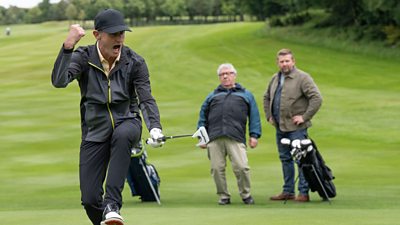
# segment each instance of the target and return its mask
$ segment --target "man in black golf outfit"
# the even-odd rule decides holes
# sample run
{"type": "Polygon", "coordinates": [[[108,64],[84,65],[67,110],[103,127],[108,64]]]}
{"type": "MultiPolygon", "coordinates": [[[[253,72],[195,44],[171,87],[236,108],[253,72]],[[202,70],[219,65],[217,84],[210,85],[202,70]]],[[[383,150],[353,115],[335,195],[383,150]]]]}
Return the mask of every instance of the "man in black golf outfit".
{"type": "Polygon", "coordinates": [[[74,50],[75,46],[85,34],[85,30],[77,24],[71,25],[69,33],[56,59],[52,73],[52,84],[58,88],[64,88],[74,80],[78,81],[81,94],[80,104],[82,139],[80,150],[80,161],[79,165],[81,200],[88,216],[94,225],[104,224],[111,225],[123,225],[124,221],[119,211],[122,205],[122,192],[130,161],[131,149],[141,138],[142,126],[140,111],[143,115],[152,140],[150,144],[154,147],[162,146],[163,142],[156,141],[163,137],[158,107],[151,93],[148,69],[144,59],[124,44],[125,36],[125,31],[131,31],[125,23],[122,13],[113,9],[108,9],[98,13],[94,20],[95,29],[93,34],[97,41],[94,45],[82,46],[74,50]],[[102,188],[105,181],[105,190],[102,188]]]}

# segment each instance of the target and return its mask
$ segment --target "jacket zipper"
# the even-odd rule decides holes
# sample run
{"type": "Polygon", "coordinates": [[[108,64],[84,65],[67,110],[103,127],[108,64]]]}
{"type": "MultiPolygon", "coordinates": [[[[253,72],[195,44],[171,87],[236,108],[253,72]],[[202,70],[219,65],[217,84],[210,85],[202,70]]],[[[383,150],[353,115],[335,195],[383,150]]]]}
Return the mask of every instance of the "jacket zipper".
{"type": "Polygon", "coordinates": [[[111,98],[111,85],[110,81],[111,82],[109,78],[108,81],[108,98],[107,107],[111,120],[113,131],[115,127],[114,119],[110,108],[111,98]]]}
{"type": "Polygon", "coordinates": [[[110,117],[111,123],[113,130],[115,129],[115,124],[113,116],[110,108],[111,98],[111,85],[110,81],[111,82],[108,76],[107,76],[102,68],[100,68],[94,64],[93,64],[89,62],[89,64],[98,69],[107,77],[108,85],[108,94],[107,98],[108,96],[107,103],[107,109],[110,117]]]}

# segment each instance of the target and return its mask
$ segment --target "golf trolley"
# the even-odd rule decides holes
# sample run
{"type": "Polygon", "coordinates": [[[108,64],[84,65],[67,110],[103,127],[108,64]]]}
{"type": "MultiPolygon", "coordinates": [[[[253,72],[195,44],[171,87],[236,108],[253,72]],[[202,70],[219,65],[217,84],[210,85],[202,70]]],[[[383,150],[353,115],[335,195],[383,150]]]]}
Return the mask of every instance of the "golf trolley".
{"type": "MultiPolygon", "coordinates": [[[[330,203],[330,198],[336,197],[336,190],[335,186],[332,181],[334,177],[331,170],[325,163],[315,144],[311,139],[295,140],[291,140],[284,138],[280,140],[282,144],[292,146],[291,154],[294,160],[299,163],[299,167],[302,171],[311,191],[313,192],[317,191],[320,196],[324,201],[328,201],[330,203]]],[[[299,177],[299,176],[296,177],[295,184],[299,177]]]]}

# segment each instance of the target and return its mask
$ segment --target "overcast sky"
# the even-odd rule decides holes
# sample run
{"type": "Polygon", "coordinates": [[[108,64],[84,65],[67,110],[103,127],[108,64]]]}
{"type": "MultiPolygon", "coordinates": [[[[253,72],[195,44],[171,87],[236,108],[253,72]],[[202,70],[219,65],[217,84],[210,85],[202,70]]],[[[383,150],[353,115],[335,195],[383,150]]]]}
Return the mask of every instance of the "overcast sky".
{"type": "MultiPolygon", "coordinates": [[[[43,1],[44,0],[0,0],[0,6],[7,8],[10,6],[16,6],[20,8],[31,8],[38,5],[39,3],[43,1]]],[[[50,3],[55,3],[61,1],[59,0],[50,0],[50,3]]]]}

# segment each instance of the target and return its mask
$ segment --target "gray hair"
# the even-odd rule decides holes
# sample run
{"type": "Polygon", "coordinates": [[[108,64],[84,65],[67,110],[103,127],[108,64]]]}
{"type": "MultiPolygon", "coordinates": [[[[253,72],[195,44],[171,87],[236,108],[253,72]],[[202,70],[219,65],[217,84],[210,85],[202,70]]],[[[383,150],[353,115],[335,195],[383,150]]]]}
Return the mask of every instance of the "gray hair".
{"type": "Polygon", "coordinates": [[[236,75],[237,73],[237,72],[233,65],[230,63],[224,63],[220,65],[217,70],[217,75],[219,75],[222,69],[228,69],[232,70],[236,75]]]}

